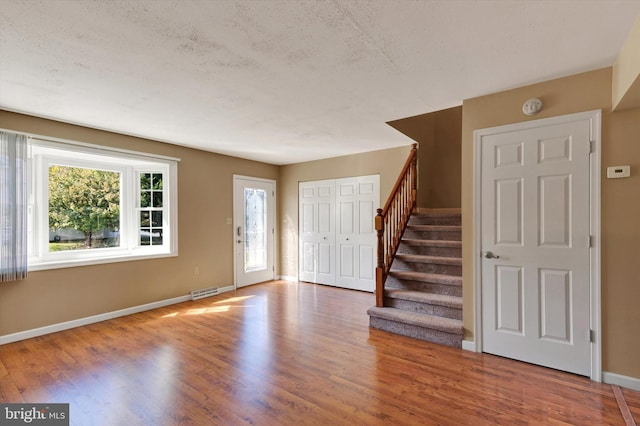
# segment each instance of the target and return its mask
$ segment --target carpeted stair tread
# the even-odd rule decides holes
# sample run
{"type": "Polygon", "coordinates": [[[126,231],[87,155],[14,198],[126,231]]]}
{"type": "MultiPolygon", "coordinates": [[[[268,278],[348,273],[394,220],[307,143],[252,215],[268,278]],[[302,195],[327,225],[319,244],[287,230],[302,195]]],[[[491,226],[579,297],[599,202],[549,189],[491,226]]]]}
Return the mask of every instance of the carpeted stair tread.
{"type": "Polygon", "coordinates": [[[367,312],[368,315],[396,322],[424,328],[436,330],[457,335],[463,335],[463,325],[462,321],[448,318],[439,317],[421,313],[385,307],[372,307],[367,312]]]}
{"type": "Polygon", "coordinates": [[[445,217],[452,216],[461,216],[461,208],[442,208],[438,209],[422,208],[418,208],[416,212],[412,213],[411,217],[412,216],[423,216],[432,217],[447,216],[445,217]]]}
{"type": "Polygon", "coordinates": [[[401,280],[416,281],[461,286],[462,284],[462,276],[457,276],[436,274],[419,272],[412,271],[390,270],[389,275],[401,280]]]}
{"type": "Polygon", "coordinates": [[[412,239],[404,239],[403,237],[402,242],[408,245],[419,246],[449,247],[460,248],[462,247],[462,241],[446,240],[434,240],[412,239]]]}
{"type": "Polygon", "coordinates": [[[462,309],[462,297],[438,294],[428,293],[419,291],[399,289],[385,289],[385,295],[390,298],[399,299],[422,303],[426,304],[444,306],[453,308],[462,309]]]}
{"type": "Polygon", "coordinates": [[[435,210],[430,210],[415,212],[411,214],[409,221],[409,225],[437,225],[442,226],[446,225],[455,226],[460,226],[462,220],[460,212],[452,209],[439,209],[435,210]]]}
{"type": "Polygon", "coordinates": [[[431,256],[425,255],[403,254],[396,254],[395,258],[402,260],[405,262],[420,263],[429,263],[445,265],[462,265],[462,259],[458,257],[451,257],[431,256]]]}
{"type": "Polygon", "coordinates": [[[453,231],[451,232],[461,231],[461,226],[455,225],[436,225],[408,224],[406,229],[410,229],[418,231],[453,231]]]}

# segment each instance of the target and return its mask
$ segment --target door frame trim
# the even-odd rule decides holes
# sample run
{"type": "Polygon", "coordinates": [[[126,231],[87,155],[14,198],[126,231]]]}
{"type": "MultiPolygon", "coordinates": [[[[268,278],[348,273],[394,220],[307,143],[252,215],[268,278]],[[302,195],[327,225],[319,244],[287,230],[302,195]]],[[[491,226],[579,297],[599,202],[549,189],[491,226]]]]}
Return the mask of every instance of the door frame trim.
{"type": "Polygon", "coordinates": [[[250,176],[233,174],[232,183],[232,223],[231,229],[233,245],[232,244],[233,267],[233,289],[238,290],[237,271],[237,259],[235,241],[234,224],[236,215],[235,206],[235,196],[236,180],[251,180],[273,184],[273,240],[272,245],[274,269],[272,280],[277,277],[275,267],[278,260],[276,248],[277,248],[276,236],[279,234],[276,232],[277,228],[277,181],[272,179],[262,178],[250,176]]]}
{"type": "Polygon", "coordinates": [[[591,132],[592,148],[590,158],[590,233],[593,238],[592,246],[590,250],[590,327],[594,334],[594,341],[590,343],[591,359],[591,368],[590,379],[597,382],[602,382],[602,365],[601,361],[602,349],[601,316],[601,165],[601,124],[602,116],[601,109],[510,124],[488,128],[474,130],[473,134],[474,152],[474,168],[473,177],[474,181],[473,210],[474,225],[473,236],[473,275],[474,321],[473,329],[476,352],[482,352],[482,296],[481,292],[482,276],[482,263],[479,256],[482,248],[482,230],[480,225],[482,217],[481,183],[482,173],[482,138],[486,136],[513,131],[518,131],[588,119],[591,123],[591,132]]]}

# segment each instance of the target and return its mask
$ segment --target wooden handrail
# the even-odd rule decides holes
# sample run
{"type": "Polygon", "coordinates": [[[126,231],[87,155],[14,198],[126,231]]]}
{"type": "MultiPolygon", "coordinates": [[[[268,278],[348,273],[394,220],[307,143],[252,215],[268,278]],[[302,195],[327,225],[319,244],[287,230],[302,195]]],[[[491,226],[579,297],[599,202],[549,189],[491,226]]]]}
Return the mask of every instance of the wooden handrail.
{"type": "Polygon", "coordinates": [[[413,144],[412,148],[406,161],[390,193],[390,195],[382,209],[382,215],[385,217],[393,201],[395,195],[404,181],[407,174],[409,170],[414,164],[417,160],[417,144],[413,144]]]}
{"type": "Polygon", "coordinates": [[[384,285],[396,252],[412,211],[415,209],[417,197],[417,144],[414,144],[402,170],[393,188],[387,201],[382,209],[378,209],[375,224],[378,239],[377,248],[376,289],[376,306],[381,308],[384,304],[384,285]]]}

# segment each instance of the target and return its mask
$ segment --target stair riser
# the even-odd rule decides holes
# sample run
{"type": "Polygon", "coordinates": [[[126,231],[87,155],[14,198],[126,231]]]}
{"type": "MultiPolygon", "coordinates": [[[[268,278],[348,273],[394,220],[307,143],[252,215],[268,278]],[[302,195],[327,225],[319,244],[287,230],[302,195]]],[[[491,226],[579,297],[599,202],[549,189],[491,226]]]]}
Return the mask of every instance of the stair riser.
{"type": "Polygon", "coordinates": [[[442,217],[434,216],[411,216],[409,223],[411,225],[434,225],[457,226],[461,226],[461,216],[440,216],[442,217]]]}
{"type": "Polygon", "coordinates": [[[376,317],[370,317],[370,327],[397,334],[448,346],[461,348],[462,344],[462,335],[453,334],[402,323],[376,317]]]}
{"type": "Polygon", "coordinates": [[[458,308],[436,305],[427,304],[413,301],[386,297],[385,300],[385,306],[391,307],[408,311],[423,313],[431,315],[459,320],[462,320],[462,310],[458,308]]]}
{"type": "Polygon", "coordinates": [[[462,265],[454,265],[431,263],[409,262],[396,258],[392,265],[392,269],[397,270],[404,270],[437,274],[458,276],[462,276],[462,265]]]}
{"type": "Polygon", "coordinates": [[[432,240],[460,241],[461,241],[461,231],[456,231],[418,230],[407,228],[404,233],[403,238],[411,239],[432,240]]]}
{"type": "Polygon", "coordinates": [[[410,245],[401,243],[398,250],[398,254],[407,254],[426,255],[430,256],[453,257],[462,257],[462,252],[461,248],[457,247],[446,247],[426,246],[422,246],[410,245]]]}
{"type": "Polygon", "coordinates": [[[462,286],[436,283],[404,280],[399,280],[394,277],[389,276],[386,281],[385,287],[419,291],[436,294],[455,296],[462,297],[462,286]]]}

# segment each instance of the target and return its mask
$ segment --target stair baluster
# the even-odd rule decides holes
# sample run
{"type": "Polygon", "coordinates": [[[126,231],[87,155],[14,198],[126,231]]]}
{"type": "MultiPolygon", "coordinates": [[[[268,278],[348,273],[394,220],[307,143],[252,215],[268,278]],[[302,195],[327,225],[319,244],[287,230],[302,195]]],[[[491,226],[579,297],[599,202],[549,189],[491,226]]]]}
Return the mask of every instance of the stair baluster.
{"type": "Polygon", "coordinates": [[[417,192],[417,144],[414,144],[407,160],[397,180],[385,205],[382,209],[378,209],[375,224],[378,239],[376,277],[376,306],[381,308],[384,304],[384,285],[411,213],[416,208],[417,192]]]}

